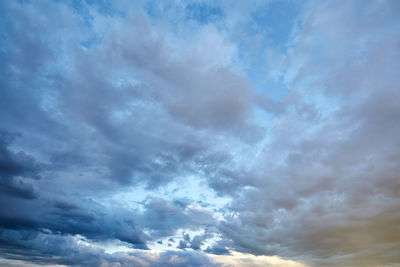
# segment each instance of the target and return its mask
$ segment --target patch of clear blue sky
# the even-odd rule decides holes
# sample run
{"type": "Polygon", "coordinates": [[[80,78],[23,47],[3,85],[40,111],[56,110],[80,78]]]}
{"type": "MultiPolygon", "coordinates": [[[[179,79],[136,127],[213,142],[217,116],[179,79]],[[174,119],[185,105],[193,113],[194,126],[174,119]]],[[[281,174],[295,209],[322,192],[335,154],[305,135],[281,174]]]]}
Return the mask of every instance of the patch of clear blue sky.
{"type": "Polygon", "coordinates": [[[263,28],[267,38],[266,37],[267,44],[272,45],[276,48],[280,49],[282,52],[286,51],[286,45],[289,40],[291,33],[300,12],[301,12],[302,1],[283,0],[273,0],[267,5],[262,9],[257,10],[253,15],[253,21],[258,25],[263,28]]]}
{"type": "Polygon", "coordinates": [[[96,6],[98,12],[104,15],[108,15],[112,16],[117,15],[122,15],[122,14],[119,10],[114,7],[113,2],[114,1],[104,0],[74,0],[70,1],[66,1],[66,3],[71,5],[73,8],[79,12],[84,15],[88,12],[85,9],[86,5],[92,6],[96,6]]]}
{"type": "Polygon", "coordinates": [[[263,7],[256,10],[251,16],[249,24],[246,28],[247,30],[246,35],[255,37],[254,40],[258,38],[259,44],[255,51],[252,51],[249,43],[241,42],[241,49],[243,51],[243,59],[247,64],[246,75],[254,89],[267,94],[274,99],[279,99],[289,91],[286,85],[281,79],[273,80],[268,77],[268,72],[272,71],[274,66],[267,58],[267,50],[270,49],[281,56],[287,54],[288,44],[291,40],[293,30],[297,25],[303,11],[304,2],[300,1],[284,0],[273,0],[263,7]]]}
{"type": "Polygon", "coordinates": [[[201,24],[205,24],[212,23],[219,20],[223,18],[224,14],[222,10],[218,7],[212,6],[205,3],[192,3],[187,5],[185,10],[186,12],[186,18],[195,20],[201,24]]]}
{"type": "Polygon", "coordinates": [[[173,6],[175,5],[169,5],[161,2],[153,1],[155,2],[150,1],[145,4],[145,10],[147,14],[151,17],[155,19],[159,19],[163,17],[165,12],[171,9],[177,9],[175,10],[177,13],[181,13],[182,17],[187,20],[193,20],[200,24],[204,24],[213,23],[221,19],[224,14],[222,9],[215,5],[211,5],[208,3],[200,3],[202,2],[194,3],[188,3],[188,4],[173,6]]]}

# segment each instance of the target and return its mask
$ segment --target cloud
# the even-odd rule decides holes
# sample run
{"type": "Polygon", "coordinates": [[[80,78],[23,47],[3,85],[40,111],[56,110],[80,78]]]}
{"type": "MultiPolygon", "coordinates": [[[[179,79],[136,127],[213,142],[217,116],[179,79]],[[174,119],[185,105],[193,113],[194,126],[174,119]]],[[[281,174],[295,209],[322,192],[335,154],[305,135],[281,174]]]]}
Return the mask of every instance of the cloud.
{"type": "Polygon", "coordinates": [[[39,179],[41,166],[38,164],[32,156],[27,154],[23,151],[16,152],[10,151],[9,146],[12,141],[15,137],[15,135],[5,132],[0,132],[0,192],[8,196],[26,199],[32,199],[37,198],[37,194],[33,186],[29,183],[29,179],[39,179]]]}
{"type": "Polygon", "coordinates": [[[47,232],[36,232],[22,231],[2,230],[0,233],[1,242],[6,238],[7,244],[2,243],[1,250],[3,257],[10,259],[11,263],[15,260],[24,262],[27,258],[32,263],[40,265],[53,264],[57,264],[71,266],[138,266],[221,266],[202,253],[193,251],[184,253],[176,251],[154,252],[135,251],[124,253],[116,253],[110,254],[99,248],[93,245],[84,238],[77,236],[52,234],[47,232]]]}
{"type": "Polygon", "coordinates": [[[119,252],[110,254],[92,244],[82,237],[77,236],[52,234],[47,232],[7,231],[2,230],[0,233],[0,241],[6,236],[8,240],[13,240],[14,244],[1,247],[1,251],[4,258],[0,259],[1,264],[9,264],[9,266],[23,266],[27,264],[26,259],[29,259],[29,264],[41,266],[51,264],[55,264],[65,266],[123,266],[198,266],[248,266],[249,264],[253,266],[265,266],[266,263],[270,266],[305,266],[305,265],[276,257],[255,257],[251,255],[236,252],[231,256],[221,256],[215,255],[211,256],[203,252],[191,250],[183,251],[146,251],[134,250],[127,252],[119,252]]]}
{"type": "Polygon", "coordinates": [[[0,254],[6,264],[28,261],[34,264],[58,264],[74,266],[206,266],[285,265],[302,266],[301,262],[321,266],[389,265],[398,262],[399,236],[392,231],[399,223],[399,135],[400,98],[398,90],[399,65],[398,4],[391,1],[306,2],[292,8],[272,2],[238,3],[176,3],[172,6],[144,1],[135,3],[64,3],[56,1],[38,2],[2,2],[0,6],[2,34],[0,72],[0,254]],[[277,27],[276,14],[292,14],[297,13],[277,27]]]}
{"type": "Polygon", "coordinates": [[[217,262],[221,262],[223,266],[236,266],[240,267],[249,266],[272,266],[276,267],[281,266],[290,266],[296,267],[307,266],[300,262],[282,259],[278,257],[256,256],[249,254],[235,252],[230,256],[226,256],[216,255],[212,256],[217,262]]]}
{"type": "MultiPolygon", "coordinates": [[[[213,233],[206,228],[204,233],[200,235],[196,235],[192,238],[191,239],[189,234],[187,234],[183,233],[182,237],[183,239],[179,241],[178,246],[177,248],[181,249],[185,249],[190,248],[194,250],[200,250],[203,245],[205,245],[205,241],[208,239],[212,238],[215,234],[213,233]]],[[[212,253],[212,250],[208,249],[207,248],[206,252],[212,253]]],[[[219,253],[214,253],[217,254],[219,253]]]]}
{"type": "Polygon", "coordinates": [[[172,236],[179,229],[197,229],[207,227],[213,227],[216,223],[212,215],[208,210],[197,207],[191,205],[183,206],[172,203],[160,198],[152,198],[147,201],[144,206],[145,210],[142,217],[143,223],[147,228],[151,229],[152,233],[155,237],[165,237],[172,236]]]}
{"type": "Polygon", "coordinates": [[[278,117],[270,138],[256,164],[248,183],[251,188],[242,191],[243,195],[232,202],[231,210],[239,215],[228,219],[220,225],[220,230],[236,250],[262,255],[279,255],[294,256],[301,255],[311,263],[318,265],[352,265],[391,264],[399,260],[392,252],[385,253],[383,248],[393,251],[398,247],[398,237],[388,235],[385,229],[397,224],[398,194],[393,192],[398,186],[398,165],[396,161],[399,128],[393,119],[399,116],[398,93],[396,89],[397,71],[395,67],[399,55],[393,53],[399,41],[394,31],[394,7],[390,2],[370,3],[361,10],[355,1],[347,3],[328,2],[322,5],[311,3],[314,8],[303,17],[303,25],[293,41],[291,49],[285,59],[289,67],[284,76],[289,88],[298,88],[303,101],[289,103],[285,112],[278,117]],[[305,102],[320,114],[317,120],[304,117],[301,110],[295,107],[305,102]],[[377,24],[366,27],[372,21],[377,24]]]}

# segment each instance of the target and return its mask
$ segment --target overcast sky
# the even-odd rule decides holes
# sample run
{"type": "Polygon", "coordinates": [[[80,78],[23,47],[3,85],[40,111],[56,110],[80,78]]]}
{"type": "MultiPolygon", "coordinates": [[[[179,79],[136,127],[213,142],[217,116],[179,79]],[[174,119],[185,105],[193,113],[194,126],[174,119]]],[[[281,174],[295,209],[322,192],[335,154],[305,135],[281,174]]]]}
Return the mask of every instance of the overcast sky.
{"type": "Polygon", "coordinates": [[[273,266],[400,266],[400,0],[373,0],[297,1],[293,0],[237,1],[94,1],[32,1],[0,0],[0,266],[273,266]]]}

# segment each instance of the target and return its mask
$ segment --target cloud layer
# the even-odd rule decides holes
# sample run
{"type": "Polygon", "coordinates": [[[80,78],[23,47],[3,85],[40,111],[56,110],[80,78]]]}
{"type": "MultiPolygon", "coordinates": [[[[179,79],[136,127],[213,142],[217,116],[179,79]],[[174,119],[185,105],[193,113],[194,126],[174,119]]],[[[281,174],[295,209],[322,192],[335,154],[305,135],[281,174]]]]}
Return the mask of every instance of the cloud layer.
{"type": "Polygon", "coordinates": [[[218,2],[176,2],[171,5],[151,1],[79,2],[46,1],[32,2],[5,1],[1,2],[0,85],[0,265],[11,266],[56,264],[70,266],[273,266],[395,266],[399,262],[400,238],[398,231],[400,220],[400,94],[399,89],[400,35],[399,5],[394,1],[307,1],[300,3],[289,1],[256,1],[251,4],[218,2]]]}

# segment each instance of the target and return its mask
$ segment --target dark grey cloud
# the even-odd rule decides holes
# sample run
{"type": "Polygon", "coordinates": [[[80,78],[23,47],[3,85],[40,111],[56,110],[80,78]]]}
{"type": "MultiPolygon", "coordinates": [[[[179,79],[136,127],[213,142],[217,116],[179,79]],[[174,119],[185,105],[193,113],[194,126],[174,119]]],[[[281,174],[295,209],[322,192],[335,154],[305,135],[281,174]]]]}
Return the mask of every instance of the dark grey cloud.
{"type": "Polygon", "coordinates": [[[1,196],[2,210],[0,214],[0,226],[9,229],[17,230],[20,229],[26,229],[30,231],[36,231],[39,229],[47,229],[53,232],[58,233],[75,235],[78,234],[94,240],[98,240],[117,239],[132,245],[133,247],[147,249],[146,240],[148,239],[141,229],[132,218],[136,214],[128,214],[122,215],[115,212],[106,214],[103,207],[95,203],[88,202],[80,204],[86,207],[77,207],[72,204],[55,205],[53,206],[48,204],[49,200],[43,199],[32,200],[22,199],[15,199],[5,196],[1,196]],[[65,208],[67,206],[74,208],[65,208]]]}
{"type": "Polygon", "coordinates": [[[27,154],[23,151],[14,152],[9,150],[10,143],[16,138],[17,135],[6,132],[0,132],[0,192],[4,195],[20,198],[29,199],[37,198],[37,193],[33,185],[29,183],[29,180],[34,179],[39,179],[41,166],[35,160],[32,156],[27,154]]]}
{"type": "Polygon", "coordinates": [[[168,251],[159,253],[143,252],[138,251],[126,253],[106,253],[103,249],[96,248],[89,244],[86,239],[74,237],[70,235],[63,235],[51,233],[44,231],[22,231],[8,230],[0,229],[0,249],[3,258],[17,260],[24,262],[27,260],[31,263],[40,265],[53,264],[60,264],[70,266],[221,266],[221,264],[217,263],[209,258],[205,253],[193,251],[187,251],[183,252],[175,251],[168,251]]]}
{"type": "MultiPolygon", "coordinates": [[[[189,234],[185,233],[182,234],[182,238],[179,242],[177,248],[182,249],[184,250],[189,248],[195,250],[200,250],[203,245],[204,245],[206,240],[212,238],[214,235],[214,233],[209,231],[210,230],[209,228],[205,228],[204,233],[200,235],[196,235],[191,238],[189,234]]],[[[208,252],[210,251],[206,250],[204,251],[208,252]]]]}
{"type": "Polygon", "coordinates": [[[40,179],[40,173],[46,166],[40,164],[31,156],[22,151],[14,152],[10,150],[11,143],[17,136],[6,132],[2,132],[0,142],[0,188],[1,192],[0,201],[1,206],[0,219],[0,226],[10,229],[29,229],[29,231],[34,231],[41,228],[63,233],[68,234],[80,234],[95,239],[100,239],[115,238],[132,244],[138,247],[145,248],[146,237],[141,231],[137,229],[132,219],[124,218],[114,220],[99,212],[104,208],[92,201],[87,201],[84,203],[77,204],[66,199],[55,200],[53,203],[49,203],[49,199],[45,197],[41,197],[35,188],[35,180],[40,179]]]}
{"type": "Polygon", "coordinates": [[[212,246],[211,247],[207,247],[207,249],[205,249],[205,252],[217,255],[229,255],[230,253],[230,251],[226,248],[228,247],[232,247],[232,246],[231,242],[221,241],[219,242],[218,242],[212,246]],[[225,243],[230,243],[228,244],[223,244],[225,243]]]}
{"type": "Polygon", "coordinates": [[[145,203],[144,208],[146,209],[142,216],[143,223],[147,228],[151,230],[151,234],[156,237],[166,237],[174,235],[177,230],[182,228],[195,230],[215,226],[216,223],[211,212],[207,210],[194,207],[195,206],[183,206],[173,202],[170,202],[160,198],[151,198],[145,203]]]}
{"type": "Polygon", "coordinates": [[[104,251],[86,246],[71,236],[69,235],[65,236],[56,234],[52,234],[47,232],[23,230],[18,231],[1,229],[0,234],[1,249],[0,250],[4,258],[26,261],[40,265],[51,264],[63,264],[73,266],[100,266],[105,261],[101,258],[104,253],[104,251]]]}

